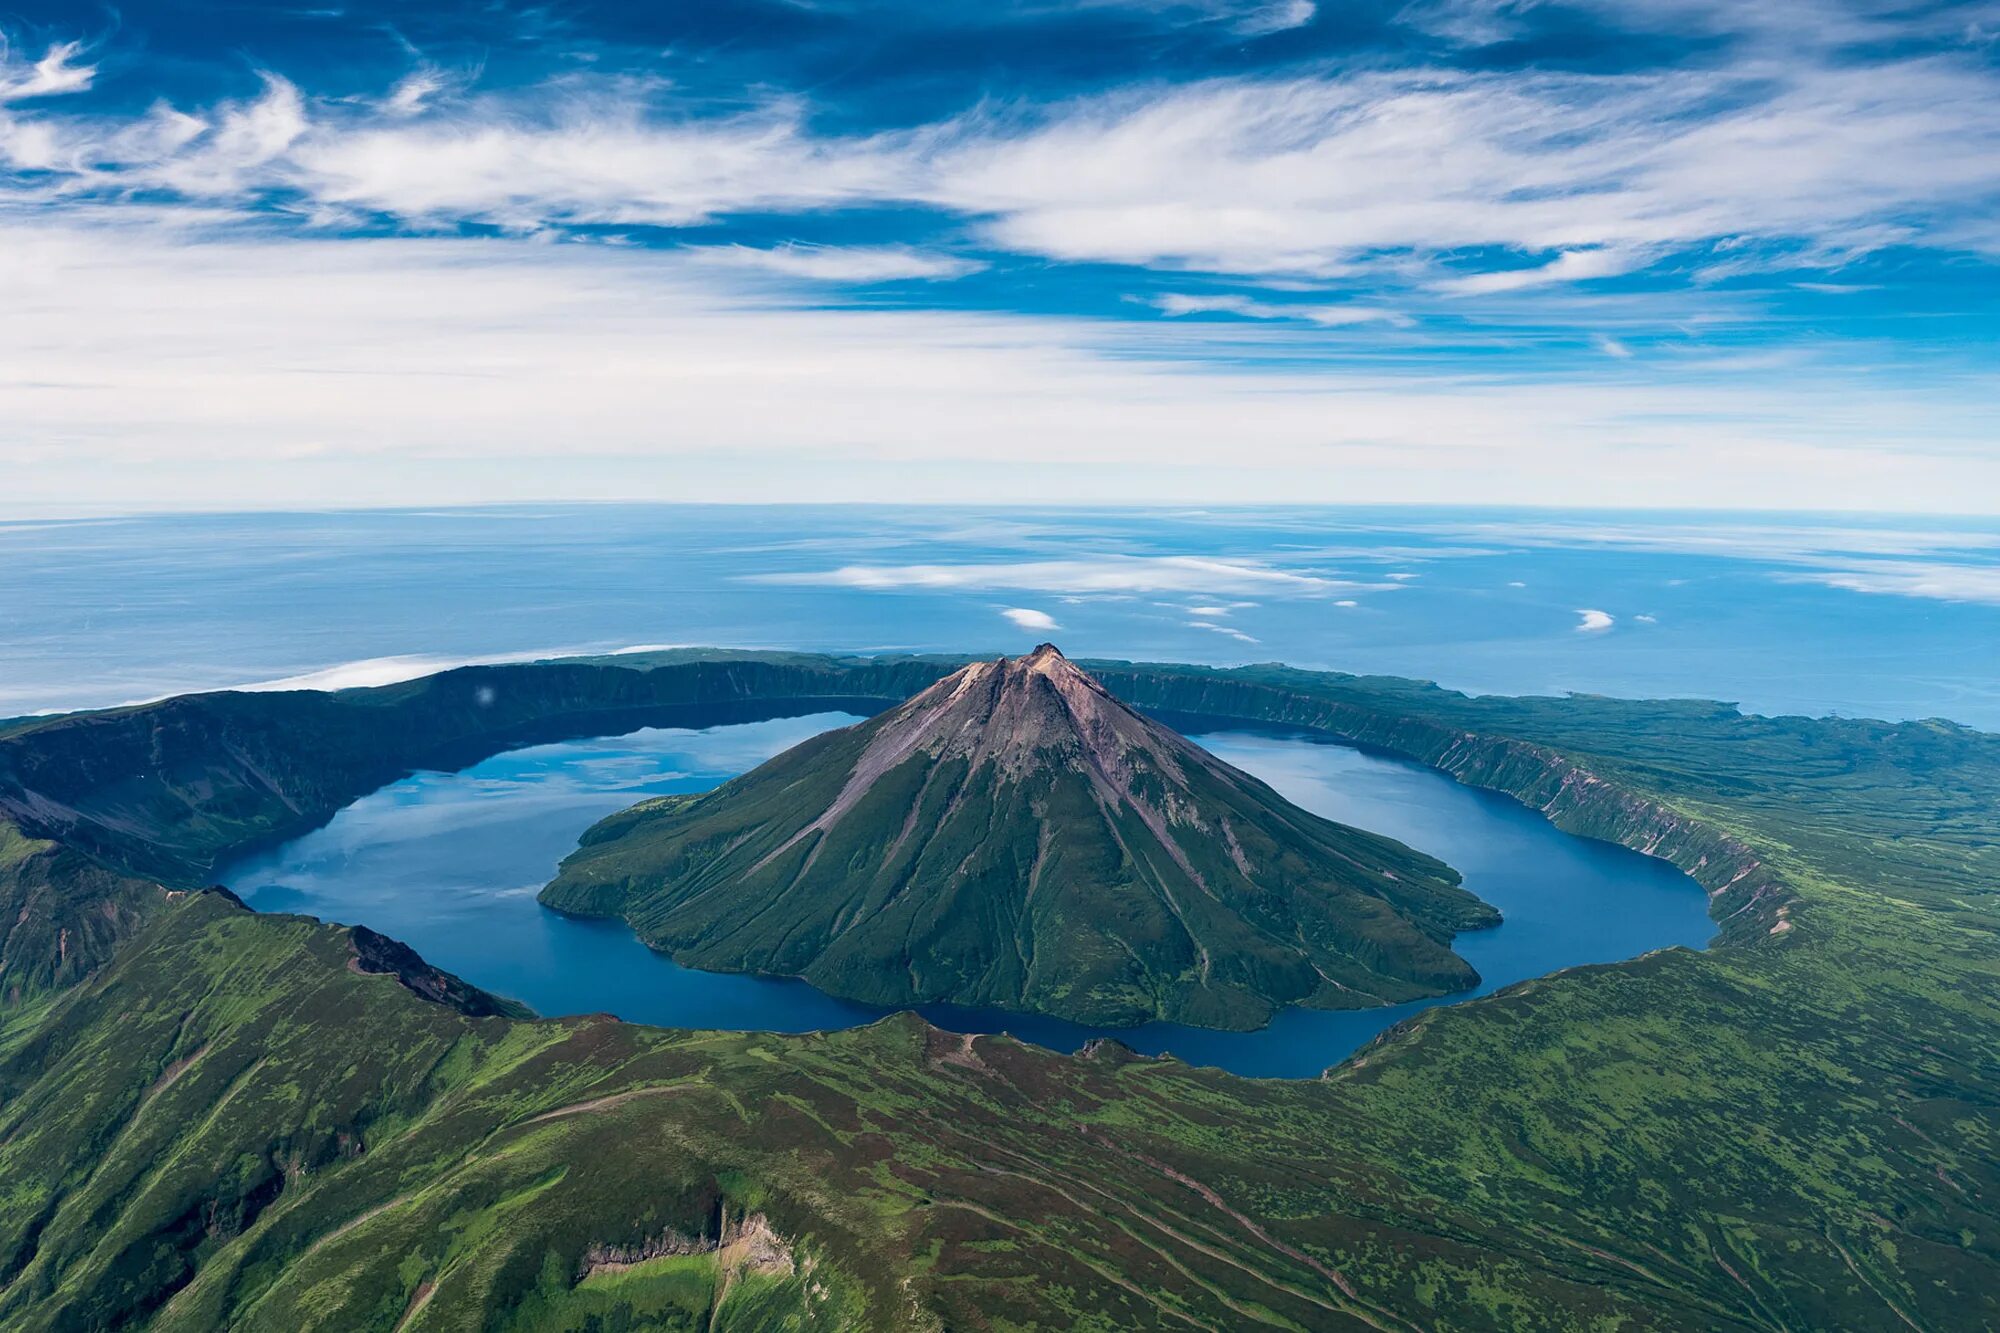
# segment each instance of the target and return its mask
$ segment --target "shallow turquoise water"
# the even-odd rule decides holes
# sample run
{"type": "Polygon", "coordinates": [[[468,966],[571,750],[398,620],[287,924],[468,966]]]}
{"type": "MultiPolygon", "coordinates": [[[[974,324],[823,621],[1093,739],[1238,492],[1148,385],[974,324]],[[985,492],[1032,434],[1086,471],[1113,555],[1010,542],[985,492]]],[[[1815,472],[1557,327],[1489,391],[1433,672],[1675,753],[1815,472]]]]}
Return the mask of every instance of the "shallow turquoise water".
{"type": "MultiPolygon", "coordinates": [[[[409,943],[433,963],[550,1015],[603,1011],[634,1021],[679,1027],[803,1031],[872,1022],[882,1012],[828,997],[804,983],[684,970],[638,942],[622,923],[571,920],[540,907],[534,897],[589,824],[648,795],[706,789],[819,731],[855,718],[824,714],[702,730],[646,730],[622,737],[535,747],[498,756],[460,773],[421,773],[354,802],[325,827],[229,869],[224,880],[262,911],[296,911],[373,928],[409,943]]],[[[1455,947],[1483,975],[1482,987],[1449,1003],[1570,965],[1619,960],[1668,945],[1702,946],[1714,933],[1701,889],[1669,865],[1614,846],[1572,837],[1508,798],[1475,791],[1420,766],[1294,736],[1232,732],[1197,736],[1201,743],[1317,813],[1393,836],[1450,862],[1506,919],[1497,929],[1460,935],[1455,947]]],[[[1005,1031],[1064,1051],[1109,1034],[1133,1047],[1255,1076],[1311,1077],[1424,1005],[1354,1012],[1285,1011],[1260,1033],[1224,1033],[1159,1023],[1114,1031],[1025,1016],[933,1006],[923,1011],[934,1023],[962,1031],[1005,1031]]]]}

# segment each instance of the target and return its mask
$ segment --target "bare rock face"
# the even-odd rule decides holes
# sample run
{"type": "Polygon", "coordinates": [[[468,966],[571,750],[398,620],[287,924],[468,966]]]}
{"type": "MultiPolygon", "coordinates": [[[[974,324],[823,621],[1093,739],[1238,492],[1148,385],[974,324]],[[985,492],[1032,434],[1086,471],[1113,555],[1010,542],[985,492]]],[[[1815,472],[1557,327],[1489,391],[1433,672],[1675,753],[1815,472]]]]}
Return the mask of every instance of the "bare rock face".
{"type": "Polygon", "coordinates": [[[542,900],[565,911],[626,918],[645,940],[691,966],[804,977],[829,992],[885,1006],[937,1002],[1038,1012],[1090,1023],[1129,1024],[1157,1018],[1227,1027],[1257,1027],[1283,1004],[1362,1008],[1467,988],[1477,975],[1447,947],[1453,932],[1498,920],[1443,864],[1387,839],[1326,821],[1290,805],[1265,785],[1121,703],[1046,643],[1028,656],[973,663],[869,722],[814,738],[706,795],[647,801],[592,828],[542,900]]]}

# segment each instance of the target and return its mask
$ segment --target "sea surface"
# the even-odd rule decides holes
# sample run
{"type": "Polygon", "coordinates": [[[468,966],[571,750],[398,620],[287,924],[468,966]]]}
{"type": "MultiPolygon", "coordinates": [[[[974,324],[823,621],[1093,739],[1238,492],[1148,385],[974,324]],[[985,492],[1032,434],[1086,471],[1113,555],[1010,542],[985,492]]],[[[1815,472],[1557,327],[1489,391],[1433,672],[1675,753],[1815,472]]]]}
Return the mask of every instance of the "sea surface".
{"type": "Polygon", "coordinates": [[[1411,508],[1155,510],[605,506],[0,521],[0,717],[121,703],[189,690],[293,680],[325,685],[378,683],[461,662],[669,643],[850,651],[1018,651],[1050,638],[1072,656],[1293,665],[1417,676],[1475,692],[1705,696],[1739,702],[1749,711],[1948,718],[2000,730],[2000,520],[1734,514],[1624,514],[1411,508]]]}
{"type": "MultiPolygon", "coordinates": [[[[650,729],[620,737],[533,747],[501,755],[458,773],[420,773],[361,798],[321,829],[229,868],[222,877],[254,907],[367,925],[410,944],[435,964],[550,1015],[608,1011],[628,1020],[678,1027],[791,1031],[839,1028],[876,1020],[883,1011],[835,999],[803,983],[684,969],[640,943],[623,923],[572,919],[540,907],[535,896],[589,824],[646,796],[707,789],[822,730],[859,719],[820,715],[698,730],[650,729]]],[[[932,1022],[959,1032],[1006,1032],[1066,1052],[1101,1034],[1141,1050],[1259,1077],[1312,1077],[1422,1007],[1458,1001],[1567,966],[1625,959],[1656,948],[1703,945],[1715,933],[1701,888],[1670,865],[1612,845],[1567,835],[1512,799],[1467,788],[1423,767],[1293,735],[1233,732],[1196,735],[1198,741],[1309,810],[1403,840],[1459,868],[1467,887],[1502,911],[1503,925],[1459,936],[1454,946],[1483,976],[1478,989],[1440,1001],[1345,1013],[1287,1009],[1259,1033],[1226,1033],[1163,1023],[1104,1030],[1021,1015],[937,1006],[921,1010],[932,1022]]]]}

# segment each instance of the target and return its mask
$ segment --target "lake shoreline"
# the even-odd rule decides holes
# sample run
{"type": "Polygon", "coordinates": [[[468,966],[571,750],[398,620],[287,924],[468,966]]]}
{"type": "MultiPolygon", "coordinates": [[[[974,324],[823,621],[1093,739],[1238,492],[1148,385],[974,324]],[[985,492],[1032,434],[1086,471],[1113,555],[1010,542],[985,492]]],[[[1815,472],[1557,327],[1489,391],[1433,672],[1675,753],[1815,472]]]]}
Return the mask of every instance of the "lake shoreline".
{"type": "MultiPolygon", "coordinates": [[[[622,922],[569,917],[533,902],[541,880],[594,819],[647,796],[702,789],[807,736],[858,718],[822,714],[696,729],[657,729],[508,751],[455,773],[418,773],[351,803],[319,829],[234,863],[223,878],[259,910],[298,911],[381,930],[479,987],[523,1001],[543,1014],[613,1013],[628,1021],[683,1029],[806,1032],[864,1026],[899,1012],[836,999],[796,979],[689,970],[639,941],[622,922]],[[489,854],[499,829],[528,838],[517,864],[489,854]],[[373,898],[343,897],[343,886],[364,880],[377,887],[373,898]],[[395,893],[381,893],[384,875],[405,877],[395,893]]],[[[1314,813],[1400,839],[1455,866],[1472,890],[1501,910],[1501,924],[1459,936],[1453,946],[1482,976],[1472,989],[1408,1004],[1349,1010],[1283,1009],[1265,1027],[1246,1032],[1155,1022],[1124,1028],[1080,1024],[1019,1012],[923,1004],[912,1011],[949,1032],[1007,1035],[1067,1054],[1108,1038],[1144,1057],[1164,1056],[1257,1078],[1315,1078],[1409,1018],[1568,967],[1616,962],[1667,946],[1703,947],[1714,931],[1700,887],[1666,863],[1605,842],[1562,832],[1512,796],[1469,787],[1416,762],[1285,727],[1219,726],[1212,720],[1193,738],[1314,813]],[[1562,924],[1595,899],[1595,941],[1562,924]],[[1622,892],[1628,920],[1604,925],[1601,895],[1622,892]]]]}

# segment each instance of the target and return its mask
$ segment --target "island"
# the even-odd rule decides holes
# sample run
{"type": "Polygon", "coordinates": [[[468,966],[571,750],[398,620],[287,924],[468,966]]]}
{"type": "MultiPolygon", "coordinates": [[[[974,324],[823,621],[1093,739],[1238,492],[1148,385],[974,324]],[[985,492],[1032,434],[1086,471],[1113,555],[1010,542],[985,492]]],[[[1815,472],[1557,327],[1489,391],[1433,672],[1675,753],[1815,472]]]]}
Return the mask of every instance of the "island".
{"type": "Polygon", "coordinates": [[[1497,924],[1499,914],[1460,887],[1452,869],[1395,841],[1321,819],[1120,701],[1048,643],[1021,657],[974,661],[870,721],[812,738],[708,794],[651,799],[592,827],[540,899],[563,912],[626,919],[645,941],[691,967],[800,977],[839,997],[890,1008],[939,1003],[1036,1013],[1115,1027],[1156,1019],[1225,1028],[1261,1027],[1279,1007],[1365,1008],[1471,988],[1478,974],[1447,947],[1455,932],[1497,924]]]}

